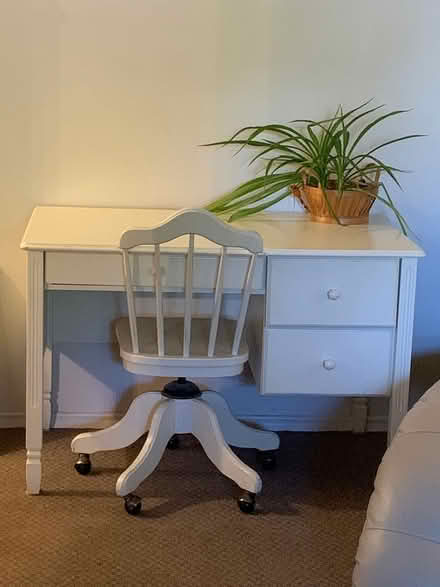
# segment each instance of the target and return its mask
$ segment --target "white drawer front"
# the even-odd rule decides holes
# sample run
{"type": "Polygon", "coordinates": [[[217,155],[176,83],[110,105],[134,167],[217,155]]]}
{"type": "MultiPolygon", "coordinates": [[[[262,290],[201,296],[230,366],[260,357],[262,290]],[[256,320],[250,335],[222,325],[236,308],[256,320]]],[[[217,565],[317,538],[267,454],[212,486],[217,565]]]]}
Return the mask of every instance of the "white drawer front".
{"type": "MultiPolygon", "coordinates": [[[[123,287],[122,262],[120,254],[111,253],[47,252],[46,257],[45,273],[46,283],[54,286],[73,285],[123,287]]],[[[215,286],[215,281],[219,257],[215,255],[196,254],[194,258],[193,287],[195,291],[212,290],[215,286]]],[[[185,264],[185,256],[181,254],[162,254],[161,259],[162,281],[163,288],[173,291],[183,289],[185,264]]],[[[245,255],[232,255],[227,258],[224,277],[224,287],[226,291],[239,291],[243,286],[249,257],[245,255]]],[[[152,254],[131,254],[132,272],[135,285],[148,288],[153,286],[153,271],[152,254]]],[[[259,256],[257,262],[254,277],[253,287],[254,291],[264,291],[265,285],[265,256],[259,256]]]]}
{"type": "Polygon", "coordinates": [[[390,391],[392,373],[394,330],[390,328],[365,329],[272,329],[265,329],[265,352],[263,360],[263,383],[261,391],[265,394],[297,394],[363,396],[372,395],[388,395],[390,391]]]}
{"type": "Polygon", "coordinates": [[[268,325],[296,325],[355,326],[359,325],[372,326],[395,326],[399,272],[399,261],[395,259],[347,258],[285,258],[275,257],[268,260],[268,282],[267,321],[268,325]]]}

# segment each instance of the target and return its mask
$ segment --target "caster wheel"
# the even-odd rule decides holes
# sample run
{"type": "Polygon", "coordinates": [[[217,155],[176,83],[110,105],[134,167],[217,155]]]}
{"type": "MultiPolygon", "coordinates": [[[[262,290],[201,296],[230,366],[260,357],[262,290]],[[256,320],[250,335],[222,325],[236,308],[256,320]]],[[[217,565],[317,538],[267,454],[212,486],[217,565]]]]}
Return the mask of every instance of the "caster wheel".
{"type": "Polygon", "coordinates": [[[169,441],[167,445],[167,448],[170,450],[174,450],[178,448],[179,448],[180,441],[179,443],[179,438],[177,435],[173,435],[169,441]]]}
{"type": "Polygon", "coordinates": [[[239,509],[244,513],[249,514],[254,513],[256,504],[255,494],[249,492],[245,492],[237,501],[239,509]]]}
{"type": "Polygon", "coordinates": [[[142,504],[141,499],[137,496],[133,494],[129,494],[124,497],[124,502],[126,512],[131,515],[137,515],[141,512],[142,504]]]}
{"type": "Polygon", "coordinates": [[[91,469],[91,464],[90,457],[89,455],[84,453],[80,453],[78,457],[78,459],[74,466],[77,472],[82,475],[86,475],[90,473],[91,469]]]}
{"type": "Polygon", "coordinates": [[[276,455],[275,451],[257,451],[257,460],[261,465],[264,470],[272,470],[276,468],[277,461],[276,460],[276,455]]]}

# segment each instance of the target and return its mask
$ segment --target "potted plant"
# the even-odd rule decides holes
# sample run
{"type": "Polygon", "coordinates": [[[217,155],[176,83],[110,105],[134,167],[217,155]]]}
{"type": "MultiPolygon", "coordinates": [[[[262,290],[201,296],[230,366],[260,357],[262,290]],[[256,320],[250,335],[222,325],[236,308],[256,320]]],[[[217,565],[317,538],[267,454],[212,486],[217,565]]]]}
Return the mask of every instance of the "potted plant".
{"type": "Polygon", "coordinates": [[[239,149],[250,148],[256,152],[250,162],[265,160],[264,174],[241,184],[227,194],[208,205],[207,209],[226,218],[230,222],[261,211],[292,194],[298,198],[313,220],[348,224],[368,222],[368,213],[375,200],[379,200],[394,212],[403,232],[407,234],[408,224],[395,206],[388,190],[381,178],[385,176],[401,187],[396,175],[403,171],[386,163],[377,157],[377,151],[388,145],[424,135],[414,134],[392,138],[368,149],[361,149],[361,142],[370,131],[391,117],[402,114],[408,110],[398,110],[382,113],[371,120],[371,115],[384,106],[368,107],[369,101],[345,113],[340,106],[332,118],[325,120],[295,120],[288,124],[273,124],[243,127],[229,139],[204,145],[213,146],[237,145],[239,149]]]}

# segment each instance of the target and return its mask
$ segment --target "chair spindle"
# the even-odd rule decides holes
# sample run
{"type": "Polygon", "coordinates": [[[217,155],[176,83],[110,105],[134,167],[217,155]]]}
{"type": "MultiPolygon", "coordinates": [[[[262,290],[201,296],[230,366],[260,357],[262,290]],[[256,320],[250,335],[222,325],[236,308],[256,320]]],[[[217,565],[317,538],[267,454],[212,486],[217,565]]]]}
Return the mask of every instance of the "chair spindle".
{"type": "Polygon", "coordinates": [[[160,254],[160,245],[156,244],[154,250],[154,273],[156,305],[156,318],[157,334],[158,356],[164,356],[164,328],[163,307],[162,294],[161,277],[160,254]]]}
{"type": "Polygon", "coordinates": [[[256,263],[256,255],[252,254],[249,260],[242,297],[242,299],[239,316],[237,321],[232,349],[232,355],[237,355],[239,348],[248,307],[252,284],[255,265],[256,263]]]}
{"type": "Polygon", "coordinates": [[[189,357],[190,352],[191,334],[192,303],[192,294],[193,286],[192,282],[193,268],[194,238],[194,234],[189,234],[189,245],[186,259],[185,276],[185,291],[184,314],[184,329],[183,352],[183,357],[189,357]]]}
{"type": "Polygon", "coordinates": [[[129,322],[132,346],[133,353],[139,353],[138,334],[137,327],[136,314],[131,273],[129,258],[129,254],[127,250],[123,248],[122,252],[123,258],[123,271],[126,290],[128,311],[129,317],[129,322]]]}
{"type": "Polygon", "coordinates": [[[223,293],[224,269],[227,251],[227,247],[223,246],[217,271],[215,291],[213,312],[211,320],[208,349],[208,357],[213,357],[215,351],[215,347],[217,336],[220,312],[223,293]]]}

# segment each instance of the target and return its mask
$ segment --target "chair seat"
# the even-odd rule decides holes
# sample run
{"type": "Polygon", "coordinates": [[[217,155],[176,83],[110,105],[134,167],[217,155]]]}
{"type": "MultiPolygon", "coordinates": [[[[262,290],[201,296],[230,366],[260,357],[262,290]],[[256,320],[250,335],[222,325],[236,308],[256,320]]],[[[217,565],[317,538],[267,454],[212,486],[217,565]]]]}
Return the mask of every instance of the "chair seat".
{"type": "Polygon", "coordinates": [[[240,374],[248,357],[248,349],[247,344],[243,335],[237,355],[232,356],[232,347],[235,331],[236,321],[223,318],[219,320],[217,339],[213,357],[207,356],[211,317],[198,317],[192,319],[191,328],[191,334],[190,357],[183,357],[184,318],[179,316],[164,317],[165,356],[159,356],[158,353],[155,317],[137,317],[139,354],[133,353],[128,318],[122,318],[117,321],[115,327],[116,335],[120,348],[120,354],[126,369],[131,372],[139,374],[176,377],[209,377],[230,376],[240,374]]]}

